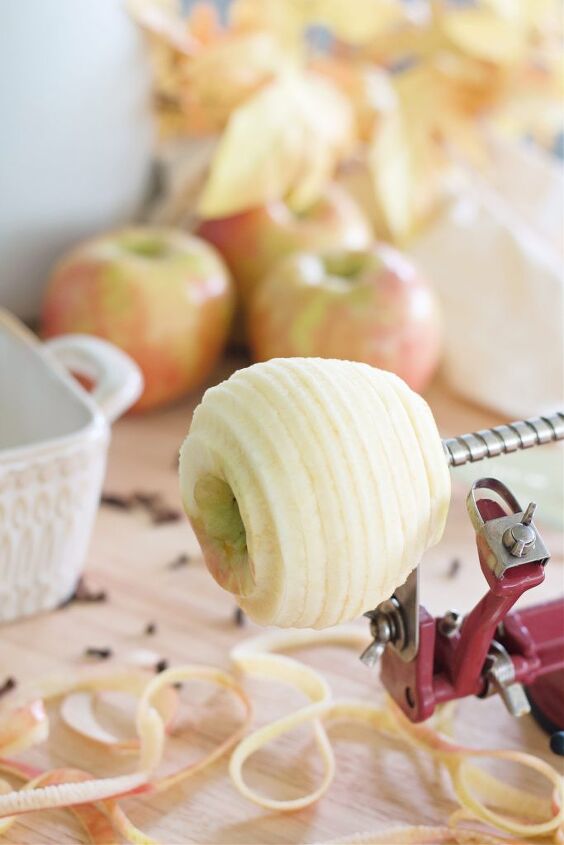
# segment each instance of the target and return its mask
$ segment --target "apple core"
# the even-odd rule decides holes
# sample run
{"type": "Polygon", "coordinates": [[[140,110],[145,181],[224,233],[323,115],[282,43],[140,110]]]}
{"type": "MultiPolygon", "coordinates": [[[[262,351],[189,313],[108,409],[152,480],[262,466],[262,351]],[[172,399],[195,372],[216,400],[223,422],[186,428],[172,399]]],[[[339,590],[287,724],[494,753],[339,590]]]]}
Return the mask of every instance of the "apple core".
{"type": "Polygon", "coordinates": [[[201,526],[199,539],[206,546],[209,553],[206,560],[211,573],[221,586],[239,596],[247,596],[254,586],[254,580],[248,554],[246,531],[235,495],[227,482],[210,474],[206,474],[197,481],[194,488],[194,499],[198,508],[201,526]]]}

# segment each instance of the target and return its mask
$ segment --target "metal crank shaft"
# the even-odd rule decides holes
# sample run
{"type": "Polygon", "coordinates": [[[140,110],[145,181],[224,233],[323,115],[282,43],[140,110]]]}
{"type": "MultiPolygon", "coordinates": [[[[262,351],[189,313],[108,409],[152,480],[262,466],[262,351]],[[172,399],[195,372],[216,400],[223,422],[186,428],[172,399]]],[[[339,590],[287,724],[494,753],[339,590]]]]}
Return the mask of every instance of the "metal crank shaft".
{"type": "Polygon", "coordinates": [[[514,422],[443,440],[443,445],[449,466],[458,466],[471,462],[476,462],[481,460],[547,443],[564,439],[564,412],[558,412],[548,415],[514,422]]]}

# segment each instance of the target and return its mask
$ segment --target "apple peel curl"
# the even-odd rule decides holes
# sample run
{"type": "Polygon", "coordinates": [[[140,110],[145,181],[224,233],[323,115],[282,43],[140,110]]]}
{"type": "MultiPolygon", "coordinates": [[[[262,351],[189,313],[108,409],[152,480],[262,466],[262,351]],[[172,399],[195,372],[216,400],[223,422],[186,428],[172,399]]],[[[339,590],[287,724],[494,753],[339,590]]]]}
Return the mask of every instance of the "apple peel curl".
{"type": "MultiPolygon", "coordinates": [[[[117,777],[95,778],[84,772],[68,778],[56,776],[19,766],[16,761],[0,760],[0,769],[29,780],[23,789],[0,794],[0,817],[4,828],[18,814],[46,809],[103,802],[128,795],[160,792],[209,766],[228,751],[240,738],[250,720],[251,706],[247,696],[231,675],[213,667],[190,665],[164,671],[145,684],[140,693],[135,720],[139,746],[139,760],[137,771],[117,777]],[[198,760],[164,777],[157,778],[153,775],[163,756],[166,724],[154,703],[163,690],[173,684],[191,680],[203,680],[228,690],[243,704],[244,716],[241,725],[211,751],[198,760]]],[[[47,737],[45,710],[35,701],[30,705],[18,709],[0,722],[0,737],[6,736],[10,742],[0,746],[0,753],[30,746],[38,741],[37,724],[43,724],[41,740],[47,737]],[[16,734],[11,728],[15,722],[20,732],[16,734]]],[[[44,698],[52,698],[78,688],[94,690],[108,689],[139,690],[139,673],[119,672],[111,674],[89,676],[68,680],[62,679],[46,680],[44,698]]],[[[110,803],[108,810],[115,826],[132,842],[150,841],[141,832],[137,832],[123,813],[110,803]]]]}
{"type": "MultiPolygon", "coordinates": [[[[451,815],[447,825],[433,827],[419,826],[366,834],[335,840],[335,844],[377,845],[439,843],[475,843],[481,845],[525,845],[531,838],[562,835],[563,816],[562,779],[552,767],[531,755],[515,751],[490,751],[470,749],[457,744],[428,725],[412,724],[391,701],[383,709],[359,700],[335,700],[327,683],[319,672],[288,656],[272,652],[323,645],[345,645],[357,650],[366,644],[366,633],[359,627],[345,626],[324,631],[275,631],[248,640],[232,649],[232,661],[238,672],[293,685],[307,696],[311,703],[241,739],[251,720],[251,704],[239,683],[227,672],[204,666],[188,666],[168,670],[153,678],[139,691],[139,673],[126,672],[45,682],[46,698],[68,693],[70,689],[127,689],[139,692],[136,723],[140,753],[138,772],[118,778],[96,779],[80,769],[64,768],[44,772],[19,761],[0,759],[0,771],[27,780],[22,790],[6,792],[7,784],[0,782],[1,834],[17,820],[17,813],[53,807],[68,807],[80,822],[92,843],[108,845],[117,833],[134,845],[152,845],[155,841],[134,826],[115,799],[126,795],[160,792],[208,766],[235,746],[229,770],[237,791],[264,808],[287,811],[308,807],[320,798],[330,786],[337,768],[324,722],[335,718],[359,721],[431,754],[449,773],[460,808],[451,815]],[[176,682],[196,679],[208,681],[229,690],[245,707],[242,724],[209,754],[163,778],[155,778],[152,773],[162,758],[165,722],[154,704],[158,694],[176,682]],[[254,752],[297,726],[311,722],[325,771],[319,786],[307,795],[290,801],[275,801],[251,789],[243,778],[243,765],[254,752]],[[542,774],[555,788],[551,800],[544,799],[507,785],[468,762],[471,757],[494,758],[520,763],[542,774]],[[484,823],[495,829],[495,834],[459,826],[463,822],[484,823]],[[500,830],[525,839],[509,839],[496,835],[500,830]],[[494,813],[487,803],[504,812],[494,813]]],[[[20,750],[39,740],[38,725],[46,736],[47,719],[42,702],[34,701],[11,712],[11,717],[0,721],[0,737],[9,737],[13,748],[17,739],[20,750]],[[12,727],[19,725],[19,736],[12,727]]],[[[445,729],[453,709],[447,705],[435,717],[435,725],[445,729]]]]}
{"type": "MultiPolygon", "coordinates": [[[[60,714],[63,721],[70,729],[88,739],[117,751],[128,752],[139,748],[140,741],[138,737],[123,741],[100,725],[94,710],[95,698],[89,691],[79,691],[66,696],[61,705],[60,714]]],[[[155,697],[154,705],[163,721],[166,733],[170,733],[178,704],[178,696],[174,688],[164,686],[155,697]]],[[[135,690],[131,689],[131,694],[136,695],[135,690]]]]}
{"type": "Polygon", "coordinates": [[[450,816],[448,826],[436,828],[414,827],[394,832],[363,834],[338,842],[347,843],[414,843],[443,841],[491,843],[507,843],[508,839],[457,826],[463,821],[479,822],[499,831],[523,838],[523,844],[533,838],[551,836],[558,838],[564,833],[564,806],[563,779],[553,767],[531,754],[512,750],[481,750],[466,747],[456,743],[429,725],[412,723],[390,699],[384,708],[358,700],[334,700],[326,682],[319,672],[287,656],[273,653],[282,650],[331,644],[347,645],[357,649],[367,643],[364,632],[356,626],[344,626],[330,631],[297,631],[268,633],[237,646],[231,653],[235,666],[245,674],[289,683],[305,694],[311,703],[252,733],[239,743],[231,757],[230,773],[237,790],[260,806],[271,810],[290,811],[307,807],[319,799],[329,788],[336,770],[334,754],[325,727],[326,720],[343,719],[362,722],[384,733],[404,740],[409,746],[428,752],[448,772],[460,809],[450,816]],[[261,794],[247,786],[242,768],[250,756],[273,740],[306,723],[311,724],[324,769],[320,785],[305,796],[290,800],[275,800],[261,794]],[[543,776],[554,787],[551,801],[507,785],[468,761],[473,758],[499,759],[525,766],[543,776]]]}

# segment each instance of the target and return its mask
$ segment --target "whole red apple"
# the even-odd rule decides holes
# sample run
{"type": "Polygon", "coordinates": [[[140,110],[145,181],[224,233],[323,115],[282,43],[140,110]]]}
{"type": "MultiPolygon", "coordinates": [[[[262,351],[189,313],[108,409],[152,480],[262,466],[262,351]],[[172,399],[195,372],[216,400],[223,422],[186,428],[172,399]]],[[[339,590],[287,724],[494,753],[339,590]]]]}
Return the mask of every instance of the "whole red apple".
{"type": "Polygon", "coordinates": [[[277,262],[285,256],[298,251],[335,248],[362,249],[372,242],[371,229],[362,211],[345,189],[335,184],[327,186],[323,195],[306,211],[295,213],[283,200],[276,200],[262,206],[224,218],[203,221],[198,228],[198,234],[214,245],[222,255],[231,271],[243,302],[247,301],[257,285],[277,262]]]}
{"type": "Polygon", "coordinates": [[[80,245],[55,267],[46,289],[41,318],[43,335],[49,337],[68,332],[92,334],[109,340],[128,353],[141,367],[145,381],[145,391],[133,410],[144,410],[168,403],[202,383],[213,367],[222,350],[229,331],[234,305],[234,288],[226,267],[214,249],[202,240],[173,229],[138,227],[109,233],[80,245]]]}
{"type": "Polygon", "coordinates": [[[356,360],[396,373],[415,390],[422,391],[431,378],[439,359],[441,331],[437,304],[431,289],[408,259],[390,246],[374,245],[366,250],[297,253],[285,259],[273,269],[257,290],[247,308],[247,326],[249,339],[255,360],[266,360],[273,357],[310,356],[356,360]]]}

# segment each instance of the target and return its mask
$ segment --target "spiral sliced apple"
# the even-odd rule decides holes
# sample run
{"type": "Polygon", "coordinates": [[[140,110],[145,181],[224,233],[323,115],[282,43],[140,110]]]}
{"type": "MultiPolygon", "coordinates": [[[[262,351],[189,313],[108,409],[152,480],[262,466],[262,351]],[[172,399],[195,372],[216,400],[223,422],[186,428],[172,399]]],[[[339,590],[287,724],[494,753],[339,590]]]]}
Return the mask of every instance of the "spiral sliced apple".
{"type": "Polygon", "coordinates": [[[202,547],[207,565],[216,582],[236,596],[240,605],[254,621],[284,627],[322,628],[355,618],[388,597],[418,563],[426,549],[441,538],[448,509],[451,483],[439,435],[427,404],[394,375],[360,363],[337,360],[275,359],[238,371],[225,382],[206,391],[181,450],[180,477],[184,507],[202,547]]]}

